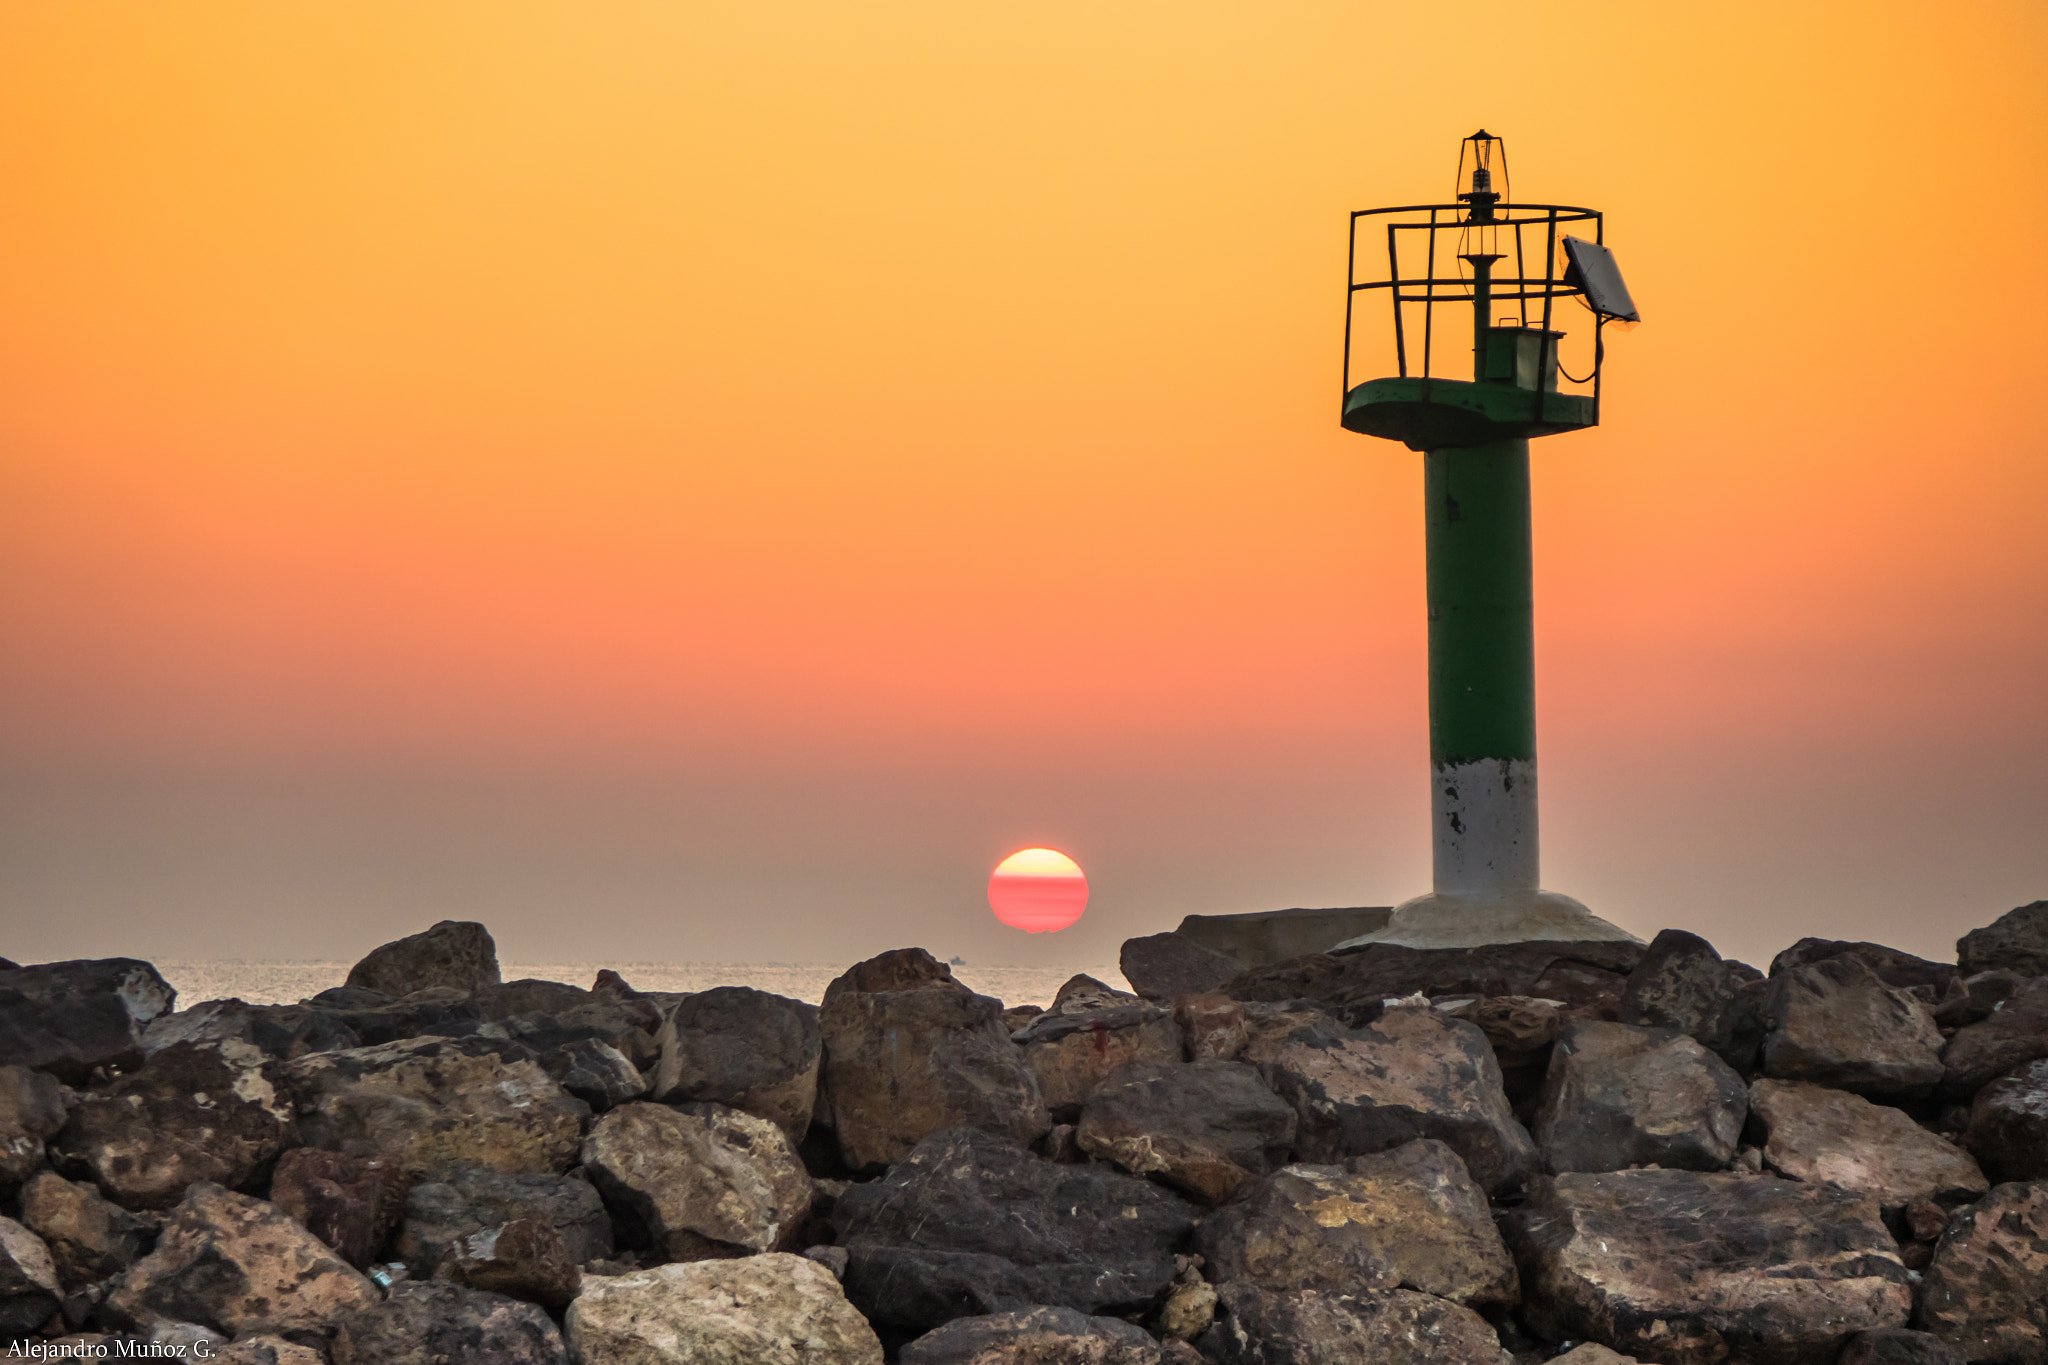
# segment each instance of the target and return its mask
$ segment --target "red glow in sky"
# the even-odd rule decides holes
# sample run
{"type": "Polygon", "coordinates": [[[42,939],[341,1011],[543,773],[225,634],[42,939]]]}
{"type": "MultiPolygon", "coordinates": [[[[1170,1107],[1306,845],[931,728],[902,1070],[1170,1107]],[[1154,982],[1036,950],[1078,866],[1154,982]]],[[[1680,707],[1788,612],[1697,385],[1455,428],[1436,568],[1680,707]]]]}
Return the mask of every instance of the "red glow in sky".
{"type": "Polygon", "coordinates": [[[1088,887],[1084,873],[1070,857],[1049,848],[1027,848],[1005,858],[991,875],[988,892],[991,909],[1002,923],[1029,933],[1056,932],[1072,925],[1081,917],[1088,899],[1088,887]]]}

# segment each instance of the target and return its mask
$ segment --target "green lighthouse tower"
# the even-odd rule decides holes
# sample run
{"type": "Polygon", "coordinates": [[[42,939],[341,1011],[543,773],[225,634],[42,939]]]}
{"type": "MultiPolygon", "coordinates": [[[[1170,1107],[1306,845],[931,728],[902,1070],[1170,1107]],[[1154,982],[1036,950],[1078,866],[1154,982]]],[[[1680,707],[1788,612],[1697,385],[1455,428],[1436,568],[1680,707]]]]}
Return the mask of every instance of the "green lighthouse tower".
{"type": "Polygon", "coordinates": [[[1587,208],[1510,201],[1504,140],[1481,130],[1462,143],[1455,202],[1363,210],[1351,214],[1342,425],[1349,431],[1400,442],[1424,457],[1434,889],[1398,905],[1386,927],[1354,941],[1436,948],[1529,940],[1632,939],[1575,900],[1540,888],[1535,727],[1529,441],[1598,424],[1605,325],[1639,319],[1604,239],[1602,214],[1587,208]],[[1390,303],[1393,374],[1354,383],[1361,317],[1377,296],[1390,303]],[[1376,269],[1383,227],[1386,270],[1376,269]],[[1573,339],[1563,324],[1576,319],[1582,335],[1573,339]]]}

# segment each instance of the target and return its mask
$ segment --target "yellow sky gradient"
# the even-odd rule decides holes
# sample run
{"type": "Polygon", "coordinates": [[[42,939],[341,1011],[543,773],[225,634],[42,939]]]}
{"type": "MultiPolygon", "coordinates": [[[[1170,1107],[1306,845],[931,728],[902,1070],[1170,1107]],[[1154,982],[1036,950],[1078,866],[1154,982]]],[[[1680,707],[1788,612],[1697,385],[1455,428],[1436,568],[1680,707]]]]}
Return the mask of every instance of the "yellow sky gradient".
{"type": "MultiPolygon", "coordinates": [[[[737,894],[818,930],[823,955],[957,934],[995,857],[1044,840],[1088,867],[1103,944],[1201,912],[1400,899],[1426,878],[1419,458],[1337,428],[1345,211],[1449,196],[1459,138],[1481,125],[1506,137],[1518,197],[1600,207],[1646,324],[1610,341],[1603,428],[1538,444],[1536,539],[1548,881],[1641,933],[1682,922],[1750,951],[1787,929],[1940,943],[2048,887],[2048,800],[2025,775],[2048,756],[2048,452],[2038,402],[2048,367],[2048,11],[2037,4],[1509,5],[359,3],[0,4],[0,754],[12,827],[0,907],[43,953],[121,950],[147,892],[206,931],[312,952],[328,940],[262,909],[352,910],[396,929],[517,882],[518,848],[557,839],[571,869],[498,916],[515,942],[623,880],[671,948],[737,894]],[[388,796],[431,782],[520,785],[518,819],[464,797],[341,846],[309,797],[298,833],[249,833],[250,774],[297,789],[354,773],[388,796]],[[581,806],[563,776],[660,785],[684,827],[613,837],[621,796],[581,806]],[[399,852],[441,827],[461,854],[416,884],[399,852]],[[386,868],[373,907],[329,874],[354,860],[386,868]],[[833,893],[788,872],[809,857],[861,870],[833,893]],[[296,839],[323,850],[280,872],[252,851],[296,839]]],[[[958,939],[983,956],[1007,950],[978,923],[958,939]]]]}

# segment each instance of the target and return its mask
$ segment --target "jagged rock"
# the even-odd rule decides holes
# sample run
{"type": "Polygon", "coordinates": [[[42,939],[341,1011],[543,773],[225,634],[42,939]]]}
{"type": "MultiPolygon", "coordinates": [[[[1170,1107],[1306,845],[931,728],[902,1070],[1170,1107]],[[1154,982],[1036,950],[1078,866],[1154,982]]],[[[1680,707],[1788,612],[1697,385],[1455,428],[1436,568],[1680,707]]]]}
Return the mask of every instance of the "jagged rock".
{"type": "Polygon", "coordinates": [[[308,1055],[286,1065],[286,1083],[297,1101],[300,1132],[306,1144],[384,1160],[396,1167],[428,1178],[464,1166],[483,1166],[502,1171],[561,1172],[575,1160],[590,1107],[564,1092],[534,1060],[501,1060],[484,1040],[422,1038],[369,1047],[308,1055]]]}
{"type": "Polygon", "coordinates": [[[1505,1224],[1522,1273],[1524,1319],[1549,1339],[1595,1339],[1620,1351],[1655,1361],[1714,1362],[1733,1360],[1752,1365],[1828,1365],[1855,1332],[1904,1326],[1912,1301],[1911,1281],[1872,1194],[1761,1177],[1663,1169],[1536,1177],[1529,1185],[1527,1206],[1508,1215],[1505,1224]]]}
{"type": "Polygon", "coordinates": [[[1211,993],[1187,995],[1177,998],[1173,1005],[1174,1020],[1180,1031],[1184,1059],[1190,1062],[1237,1060],[1247,1041],[1244,1006],[1226,995],[1211,993]]]}
{"type": "Polygon", "coordinates": [[[1174,1255],[1195,1222],[1193,1206],[1156,1185],[1097,1164],[1059,1165],[1043,1160],[993,1134],[962,1128],[931,1135],[879,1180],[847,1189],[832,1214],[837,1243],[848,1248],[847,1295],[873,1322],[926,1330],[958,1317],[1004,1312],[1040,1305],[1061,1306],[1092,1314],[1129,1311],[1151,1304],[1175,1277],[1174,1255]]]}
{"type": "Polygon", "coordinates": [[[1043,1306],[1012,1312],[955,1319],[908,1344],[901,1353],[901,1365],[1160,1365],[1160,1343],[1143,1329],[1113,1317],[1091,1317],[1071,1309],[1043,1306]]]}
{"type": "Polygon", "coordinates": [[[1959,972],[1966,977],[1994,969],[2008,969],[2029,977],[2048,977],[2048,900],[2041,900],[2009,911],[1991,924],[1968,932],[1957,943],[1959,972]]]}
{"type": "Polygon", "coordinates": [[[1776,1079],[1803,1080],[1876,1098],[1909,1097],[1927,1094],[1942,1077],[1942,1037],[1927,1005],[1884,983],[1861,957],[1849,954],[1790,969],[1770,978],[1766,1006],[1772,1026],[1763,1046],[1764,1073],[1776,1079]]]}
{"type": "Polygon", "coordinates": [[[744,987],[722,987],[692,995],[673,1009],[659,1031],[659,1059],[649,1097],[666,1103],[711,1102],[742,1110],[776,1123],[794,1142],[801,1142],[814,1114],[823,1053],[818,1009],[804,1002],[744,987]]]}
{"type": "Polygon", "coordinates": [[[1646,951],[1643,944],[1618,941],[1566,942],[1532,941],[1453,949],[1422,949],[1378,943],[1333,955],[1306,957],[1252,970],[1229,987],[1228,993],[1243,1001],[1315,1001],[1333,1013],[1368,1012],[1385,1000],[1421,993],[1430,996],[1527,996],[1564,1002],[1575,1009],[1599,1017],[1613,1017],[1629,976],[1646,951]]]}
{"type": "Polygon", "coordinates": [[[142,1031],[143,1052],[150,1056],[179,1043],[217,1043],[227,1041],[247,1043],[275,1060],[288,1060],[309,1053],[362,1045],[362,1038],[331,1012],[304,1005],[251,1005],[237,998],[203,1001],[187,1009],[158,1015],[142,1031]]]}
{"type": "MultiPolygon", "coordinates": [[[[376,1046],[427,1035],[450,1038],[477,1035],[486,1027],[473,995],[453,988],[428,988],[400,997],[343,985],[320,993],[303,1004],[322,1021],[321,1026],[335,1040],[353,1034],[353,1047],[376,1046]]],[[[500,1028],[493,1037],[493,1042],[510,1042],[510,1035],[500,1028]]],[[[342,1050],[327,1046],[316,1051],[342,1050]]]]}
{"type": "Polygon", "coordinates": [[[1119,967],[1140,998],[1170,1007],[1182,995],[1217,992],[1244,973],[1246,965],[1236,958],[1203,945],[1182,934],[1168,932],[1130,939],[1121,946],[1119,967]]]}
{"type": "Polygon", "coordinates": [[[355,1268],[366,1269],[401,1222],[410,1182],[405,1172],[385,1162],[322,1149],[300,1148],[285,1152],[279,1159],[270,1184],[270,1200],[305,1226],[355,1268]]]}
{"type": "Polygon", "coordinates": [[[2048,1181],[1999,1184],[1982,1200],[1953,1215],[1924,1276],[1917,1325],[1956,1348],[1969,1362],[1999,1362],[2003,1365],[2037,1365],[2048,1360],[2048,1181]]]}
{"type": "Polygon", "coordinates": [[[455,1240],[520,1219],[546,1221],[560,1233],[571,1262],[581,1265],[614,1254],[613,1224],[595,1187],[576,1176],[529,1173],[509,1174],[474,1167],[455,1170],[437,1181],[414,1184],[407,1198],[405,1218],[398,1237],[397,1252],[403,1260],[424,1272],[432,1272],[455,1240]]]}
{"type": "Polygon", "coordinates": [[[1618,1010],[1617,1022],[1672,1029],[1693,1037],[1739,1070],[1752,1071],[1763,1039],[1760,1022],[1744,1005],[1743,987],[1762,976],[1746,964],[1725,961],[1704,938],[1681,930],[1665,929],[1654,938],[1624,987],[1618,1010]]]}
{"type": "Polygon", "coordinates": [[[1219,1300],[1214,1288],[1196,1271],[1190,1270],[1175,1284],[1156,1315],[1156,1327],[1162,1337],[1190,1341],[1204,1332],[1215,1317],[1219,1300]]]}
{"type": "Polygon", "coordinates": [[[537,1303],[556,1311],[565,1308],[580,1287],[582,1273],[568,1251],[560,1232],[547,1220],[519,1219],[456,1239],[443,1257],[437,1275],[462,1286],[537,1303]]]}
{"type": "Polygon", "coordinates": [[[48,1143],[54,1164],[68,1175],[90,1177],[108,1199],[132,1209],[165,1209],[177,1203],[190,1183],[204,1179],[233,1188],[248,1188],[297,1137],[290,1103],[279,1094],[277,1066],[247,1042],[174,1045],[157,1053],[142,1070],[124,1075],[107,1088],[80,1094],[64,1128],[48,1143]]]}
{"type": "Polygon", "coordinates": [[[1238,1281],[1217,1286],[1223,1315],[1198,1342],[1204,1354],[1221,1365],[1429,1365],[1512,1365],[1493,1328],[1476,1311],[1431,1295],[1402,1290],[1344,1294],[1311,1290],[1277,1293],[1238,1281]]]}
{"type": "Polygon", "coordinates": [[[571,1095],[591,1106],[593,1112],[602,1112],[641,1097],[647,1093],[648,1086],[639,1069],[619,1050],[607,1043],[594,1039],[582,1039],[544,1053],[539,1059],[544,1070],[571,1095]]]}
{"type": "Polygon", "coordinates": [[[1975,1098],[1961,1144],[1976,1156],[1987,1174],[1996,1182],[2048,1180],[2048,1060],[2036,1061],[1984,1087],[1975,1098]]]}
{"type": "Polygon", "coordinates": [[[1995,969],[1957,980],[1935,1010],[1935,1020],[1944,1031],[1963,1028],[1987,1018],[2004,1007],[2007,1000],[2027,987],[2033,979],[2008,970],[1995,969]]]}
{"type": "Polygon", "coordinates": [[[1841,941],[1807,937],[1783,950],[1773,959],[1769,975],[1775,976],[1793,968],[1845,956],[1853,956],[1863,961],[1885,985],[1909,992],[1922,987],[1919,993],[1937,1003],[1948,991],[1959,975],[1953,964],[1934,962],[1879,944],[1863,941],[1841,941]]]}
{"type": "Polygon", "coordinates": [[[1989,1082],[2048,1055],[2048,976],[2028,981],[1985,1018],[1954,1033],[1942,1053],[1942,1092],[1958,1099],[1966,1099],[1989,1082]]]}
{"type": "Polygon", "coordinates": [[[531,1303],[446,1282],[404,1281],[393,1286],[386,1301],[342,1321],[335,1335],[332,1352],[333,1365],[440,1365],[453,1361],[489,1362],[493,1365],[568,1365],[569,1355],[560,1332],[545,1312],[531,1303]]]}
{"type": "Polygon", "coordinates": [[[1820,1181],[1878,1196],[1885,1210],[1903,1209],[1915,1198],[1951,1205],[1981,1197],[1989,1185],[1972,1156],[1945,1139],[1920,1127],[1904,1111],[1809,1083],[1760,1079],[1750,1088],[1750,1111],[1769,1133],[1762,1152],[1767,1164],[1789,1178],[1810,1182],[1820,1181]]]}
{"type": "Polygon", "coordinates": [[[487,1027],[478,1031],[487,1034],[497,1031],[543,1055],[593,1042],[615,1048],[637,1070],[651,1069],[660,1055],[656,1037],[662,1025],[662,1014],[655,1002],[637,995],[627,997],[584,990],[557,982],[528,979],[479,988],[468,998],[487,1027]]]}
{"type": "Polygon", "coordinates": [[[142,1064],[141,1027],[171,1008],[176,994],[149,963],[135,959],[118,958],[58,962],[0,970],[0,1055],[13,1064],[51,1073],[69,1085],[85,1085],[96,1068],[125,1069],[142,1064]]]}
{"type": "Polygon", "coordinates": [[[425,931],[379,946],[352,967],[346,979],[346,986],[380,992],[391,997],[402,997],[423,989],[445,988],[467,993],[501,982],[494,940],[482,923],[441,921],[425,931]]]}
{"type": "Polygon", "coordinates": [[[1837,1365],[1966,1365],[1963,1356],[1938,1338],[1928,1333],[1903,1329],[1862,1332],[1852,1339],[1839,1358],[1837,1365]]]}
{"type": "Polygon", "coordinates": [[[1484,1192],[1470,1178],[1456,1154],[1441,1142],[1424,1138],[1380,1154],[1353,1159],[1349,1166],[1292,1165],[1261,1181],[1197,1226],[1196,1245],[1215,1280],[1246,1282],[1276,1293],[1312,1289],[1334,1293],[1409,1288],[1465,1303],[1506,1307],[1517,1301],[1517,1272],[1492,1218],[1484,1192]]]}
{"type": "Polygon", "coordinates": [[[1475,1180],[1491,1194],[1520,1184],[1536,1157],[1533,1142],[1509,1109],[1494,1053],[1477,1027],[1424,1006],[1388,1009],[1376,1022],[1356,1030],[1313,1025],[1292,1030],[1263,1069],[1276,1092],[1296,1109],[1300,1122],[1295,1148],[1301,1161],[1326,1163],[1391,1148],[1419,1137],[1438,1137],[1458,1153],[1475,1180]]]}
{"type": "Polygon", "coordinates": [[[1075,1121],[1082,1106],[1112,1071],[1130,1062],[1146,1062],[1171,1065],[1181,1061],[1181,1039],[1169,1010],[1085,976],[1077,976],[1064,985],[1049,1009],[1012,1034],[1036,1080],[1052,1120],[1062,1122],[1075,1121]]]}
{"type": "Polygon", "coordinates": [[[1138,1175],[1153,1175],[1209,1205],[1222,1204],[1246,1181],[1286,1162],[1298,1127],[1296,1113],[1263,1085],[1255,1068],[1232,1061],[1163,1064],[1129,1062],[1111,1073],[1083,1107],[1076,1135],[1081,1150],[1138,1175]]]}
{"type": "Polygon", "coordinates": [[[1037,1082],[1019,1049],[997,1021],[1002,1005],[952,980],[949,967],[919,949],[905,949],[858,964],[828,986],[818,1017],[824,1055],[820,1095],[821,1116],[835,1132],[844,1162],[856,1171],[895,1163],[931,1132],[964,1125],[999,1133],[1024,1146],[1046,1133],[1051,1123],[1037,1082]]]}
{"type": "Polygon", "coordinates": [[[20,1192],[21,1222],[42,1239],[49,1251],[61,1284],[70,1290],[116,1275],[140,1258],[154,1234],[156,1225],[104,1199],[92,1186],[70,1182],[47,1170],[25,1183],[20,1192]]]}
{"type": "Polygon", "coordinates": [[[812,1182],[792,1142],[769,1120],[717,1104],[693,1104],[677,1108],[638,1102],[612,1111],[597,1122],[581,1149],[585,1170],[623,1228],[633,1228],[639,1242],[678,1262],[799,1248],[812,1197],[812,1182]]]}
{"type": "Polygon", "coordinates": [[[1643,1163],[1692,1170],[1724,1169],[1736,1154],[1749,1104],[1740,1075],[1693,1037],[1668,1029],[1581,1020],[1568,1026],[1554,1048],[1540,1106],[1531,1128],[1550,1171],[1610,1172],[1643,1163]]]}
{"type": "Polygon", "coordinates": [[[328,1365],[327,1357],[320,1351],[275,1335],[264,1334],[236,1340],[223,1349],[217,1359],[222,1365],[328,1365]]]}
{"type": "Polygon", "coordinates": [[[0,1194],[19,1185],[41,1167],[45,1157],[45,1141],[63,1127],[67,1117],[68,1089],[51,1074],[19,1066],[0,1066],[0,1194]]]}
{"type": "Polygon", "coordinates": [[[63,1293],[49,1249],[37,1235],[17,1221],[0,1216],[0,1341],[15,1342],[26,1338],[56,1314],[63,1293]]]}
{"type": "Polygon", "coordinates": [[[1508,996],[1504,997],[1479,997],[1445,1012],[1475,1025],[1486,1037],[1503,1069],[1547,1063],[1551,1048],[1565,1023],[1556,1002],[1529,997],[1508,996]]]}
{"type": "Polygon", "coordinates": [[[576,1365],[662,1365],[683,1360],[695,1365],[882,1365],[883,1347],[870,1326],[848,1302],[833,1274],[813,1262],[785,1253],[770,1253],[741,1259],[665,1265],[619,1277],[590,1277],[566,1314],[567,1339],[576,1365]]]}
{"type": "Polygon", "coordinates": [[[154,1250],[131,1267],[114,1283],[104,1309],[117,1324],[134,1325],[160,1318],[196,1322],[228,1334],[330,1332],[339,1322],[377,1306],[382,1297],[370,1282],[275,1205],[203,1181],[195,1183],[167,1220],[154,1250]]]}
{"type": "Polygon", "coordinates": [[[1341,943],[1384,927],[1391,913],[1390,907],[1342,907],[1334,908],[1300,908],[1222,915],[1187,914],[1175,933],[1251,967],[1280,963],[1310,955],[1327,953],[1341,943]]]}

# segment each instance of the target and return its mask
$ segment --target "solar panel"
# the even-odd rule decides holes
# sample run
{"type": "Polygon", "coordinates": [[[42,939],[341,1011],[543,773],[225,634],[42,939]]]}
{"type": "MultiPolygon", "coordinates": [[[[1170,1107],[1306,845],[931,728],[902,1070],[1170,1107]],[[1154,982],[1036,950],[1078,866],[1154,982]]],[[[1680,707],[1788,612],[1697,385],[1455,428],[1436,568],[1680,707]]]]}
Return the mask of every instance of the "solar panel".
{"type": "Polygon", "coordinates": [[[1566,235],[1562,242],[1570,264],[1565,279],[1567,283],[1582,289],[1595,312],[1624,322],[1639,322],[1640,318],[1611,251],[1601,244],[1566,235]]]}

